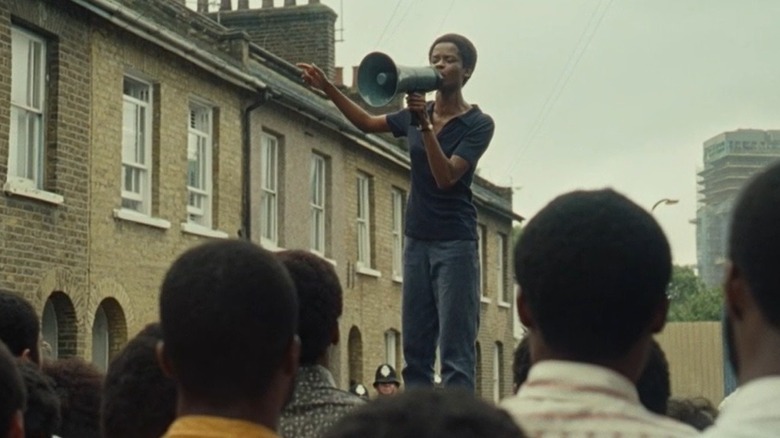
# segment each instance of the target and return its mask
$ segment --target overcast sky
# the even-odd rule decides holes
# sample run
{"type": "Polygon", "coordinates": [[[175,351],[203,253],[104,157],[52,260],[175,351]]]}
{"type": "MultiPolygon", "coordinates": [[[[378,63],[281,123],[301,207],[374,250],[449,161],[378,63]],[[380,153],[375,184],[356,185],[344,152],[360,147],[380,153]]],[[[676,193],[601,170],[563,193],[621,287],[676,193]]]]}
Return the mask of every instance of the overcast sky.
{"type": "Polygon", "coordinates": [[[496,120],[496,135],[479,165],[481,175],[499,184],[515,186],[514,210],[529,218],[557,195],[574,189],[613,187],[648,209],[662,198],[680,199],[679,205],[660,205],[654,212],[672,242],[675,264],[695,264],[695,226],[688,222],[696,215],[696,171],[702,167],[702,142],[721,132],[741,128],[780,129],[780,62],[777,44],[780,39],[780,0],[410,0],[320,0],[341,14],[336,27],[344,27],[343,41],[336,45],[336,64],[343,66],[357,65],[365,54],[375,50],[386,52],[402,65],[425,65],[429,45],[436,36],[450,31],[464,34],[474,42],[480,54],[474,76],[464,90],[466,101],[477,104],[496,120]]]}

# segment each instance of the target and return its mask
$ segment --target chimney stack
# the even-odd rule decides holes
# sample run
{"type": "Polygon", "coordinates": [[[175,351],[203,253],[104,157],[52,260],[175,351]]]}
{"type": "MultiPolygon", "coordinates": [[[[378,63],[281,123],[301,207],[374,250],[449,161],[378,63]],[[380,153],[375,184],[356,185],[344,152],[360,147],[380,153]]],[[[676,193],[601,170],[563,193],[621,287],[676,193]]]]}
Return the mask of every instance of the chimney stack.
{"type": "Polygon", "coordinates": [[[208,2],[210,1],[208,0],[198,0],[197,5],[197,12],[204,14],[208,13],[209,6],[208,2]]]}
{"type": "Polygon", "coordinates": [[[272,8],[274,7],[274,3],[273,0],[263,0],[262,3],[262,8],[272,8]]]}
{"type": "Polygon", "coordinates": [[[335,67],[335,73],[333,82],[335,86],[340,87],[344,86],[343,81],[343,67],[335,67]]]}
{"type": "Polygon", "coordinates": [[[284,3],[284,5],[285,7],[290,6],[296,6],[296,0],[285,0],[284,3]]]}
{"type": "Polygon", "coordinates": [[[249,0],[238,0],[238,4],[237,9],[240,10],[245,10],[249,9],[249,0]]]}
{"type": "Polygon", "coordinates": [[[232,9],[232,0],[221,0],[221,2],[219,10],[222,11],[231,11],[232,9]]]}
{"type": "Polygon", "coordinates": [[[319,4],[320,2],[320,0],[309,0],[308,3],[309,4],[319,4]]]}

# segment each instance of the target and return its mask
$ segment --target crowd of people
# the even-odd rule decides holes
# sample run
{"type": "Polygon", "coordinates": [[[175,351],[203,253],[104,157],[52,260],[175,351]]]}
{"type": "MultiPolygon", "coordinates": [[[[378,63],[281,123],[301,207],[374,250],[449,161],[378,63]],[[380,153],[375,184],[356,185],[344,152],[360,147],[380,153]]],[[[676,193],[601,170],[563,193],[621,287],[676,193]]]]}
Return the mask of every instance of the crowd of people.
{"type": "Polygon", "coordinates": [[[0,437],[116,438],[121,437],[330,437],[602,437],[623,436],[666,437],[767,437],[780,435],[780,269],[780,162],[757,176],[744,190],[735,207],[729,241],[729,258],[724,295],[729,352],[741,385],[720,413],[708,400],[671,397],[668,362],[653,335],[663,330],[668,306],[666,290],[671,274],[670,247],[658,224],[648,212],[614,190],[576,191],[557,197],[528,223],[514,249],[515,273],[520,291],[516,310],[527,331],[514,356],[514,393],[497,406],[476,397],[468,387],[404,388],[390,363],[378,366],[373,385],[379,397],[369,401],[366,387],[355,383],[350,391],[339,389],[328,367],[330,347],[340,340],[338,322],[343,306],[341,285],[331,263],[307,251],[295,250],[273,253],[242,240],[211,241],[188,250],[175,261],[165,276],[159,296],[160,321],[143,328],[112,360],[105,375],[80,358],[47,359],[41,351],[40,321],[32,305],[18,294],[0,291],[0,437]]]}

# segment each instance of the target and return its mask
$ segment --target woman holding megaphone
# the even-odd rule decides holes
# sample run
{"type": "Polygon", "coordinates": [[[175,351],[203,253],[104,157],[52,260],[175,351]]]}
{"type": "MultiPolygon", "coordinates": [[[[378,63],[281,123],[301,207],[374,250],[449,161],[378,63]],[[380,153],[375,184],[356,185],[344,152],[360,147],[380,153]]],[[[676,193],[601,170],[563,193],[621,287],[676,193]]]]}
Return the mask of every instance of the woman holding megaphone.
{"type": "Polygon", "coordinates": [[[464,100],[461,89],[473,74],[477,58],[476,49],[467,38],[456,34],[447,34],[435,39],[429,50],[429,62],[442,78],[433,102],[426,102],[423,94],[409,93],[406,98],[407,107],[397,112],[380,116],[371,115],[337,89],[314,64],[299,64],[304,82],[324,92],[354,125],[365,132],[390,132],[397,137],[406,136],[409,146],[411,165],[411,188],[406,209],[402,313],[404,357],[406,364],[402,374],[407,388],[433,386],[435,354],[437,343],[441,354],[442,385],[464,387],[473,391],[475,387],[476,356],[475,345],[479,325],[480,273],[476,209],[472,201],[471,183],[479,159],[488,146],[495,130],[492,118],[464,100]]]}

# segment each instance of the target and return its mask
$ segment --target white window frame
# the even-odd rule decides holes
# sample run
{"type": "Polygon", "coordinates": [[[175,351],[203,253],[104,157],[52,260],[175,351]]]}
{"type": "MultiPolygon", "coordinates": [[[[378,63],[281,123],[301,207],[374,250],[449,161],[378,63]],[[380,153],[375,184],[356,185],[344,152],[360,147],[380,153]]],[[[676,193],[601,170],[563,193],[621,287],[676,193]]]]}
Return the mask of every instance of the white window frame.
{"type": "Polygon", "coordinates": [[[501,397],[502,369],[503,351],[503,345],[498,342],[494,343],[493,356],[493,400],[496,404],[500,401],[501,397]]]}
{"type": "Polygon", "coordinates": [[[491,301],[487,293],[487,289],[485,282],[486,275],[485,270],[487,264],[485,263],[486,247],[485,249],[486,243],[485,236],[487,232],[485,225],[481,224],[477,224],[478,240],[478,247],[479,269],[480,273],[479,278],[480,298],[483,303],[490,303],[491,301]]]}
{"type": "Polygon", "coordinates": [[[126,75],[123,80],[122,161],[122,176],[121,180],[122,210],[127,210],[139,213],[146,216],[151,216],[152,194],[152,170],[153,91],[152,84],[136,77],[126,75]],[[130,126],[126,123],[131,109],[135,109],[134,126],[130,126]],[[137,95],[126,94],[127,87],[132,87],[137,95]],[[135,144],[128,144],[131,135],[135,144]],[[130,181],[131,187],[126,184],[130,181]]]}
{"type": "Polygon", "coordinates": [[[46,89],[47,75],[47,41],[42,37],[16,26],[11,26],[12,57],[11,62],[11,80],[9,150],[7,176],[9,185],[20,190],[34,191],[43,190],[45,150],[45,111],[47,103],[46,89]],[[18,121],[24,119],[21,131],[18,121]]]}
{"type": "Polygon", "coordinates": [[[371,237],[370,229],[371,225],[370,198],[370,188],[371,178],[365,174],[358,174],[357,179],[357,216],[356,220],[357,228],[357,246],[358,251],[357,262],[358,268],[371,268],[371,237]]]}
{"type": "Polygon", "coordinates": [[[327,195],[326,188],[327,158],[314,152],[311,157],[310,172],[310,239],[311,251],[323,257],[326,257],[326,215],[327,195]]]}
{"type": "Polygon", "coordinates": [[[213,107],[194,101],[190,101],[187,124],[188,128],[187,155],[187,222],[208,228],[212,228],[212,216],[213,140],[212,132],[213,128],[213,107]],[[197,166],[197,174],[193,174],[192,165],[197,166]]]}
{"type": "Polygon", "coordinates": [[[261,145],[260,150],[261,160],[260,183],[261,187],[260,204],[260,230],[261,244],[273,248],[279,247],[278,230],[279,201],[278,196],[279,150],[279,138],[268,133],[264,132],[261,136],[261,145]]]}
{"type": "Polygon", "coordinates": [[[500,305],[512,307],[509,301],[509,290],[507,286],[507,253],[508,249],[507,245],[508,239],[506,234],[498,232],[496,241],[497,243],[497,276],[496,280],[498,301],[500,305]]]}
{"type": "Polygon", "coordinates": [[[401,189],[393,188],[391,193],[392,211],[392,278],[396,281],[402,281],[403,273],[404,221],[404,208],[405,194],[401,189]]]}

